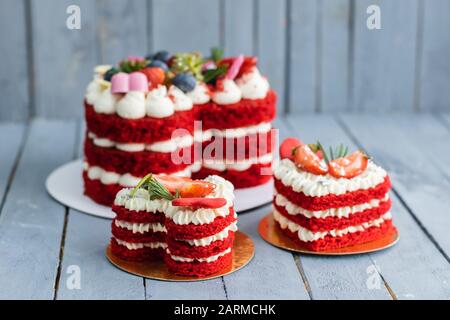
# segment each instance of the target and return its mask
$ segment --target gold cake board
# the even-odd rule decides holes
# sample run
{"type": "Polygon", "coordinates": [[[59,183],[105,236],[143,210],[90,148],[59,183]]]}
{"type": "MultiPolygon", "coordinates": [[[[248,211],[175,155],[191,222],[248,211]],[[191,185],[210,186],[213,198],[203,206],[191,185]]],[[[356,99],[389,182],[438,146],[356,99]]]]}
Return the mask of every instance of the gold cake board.
{"type": "Polygon", "coordinates": [[[271,212],[260,221],[258,228],[259,233],[264,240],[274,246],[287,250],[306,254],[319,255],[349,255],[367,253],[378,251],[389,248],[397,243],[399,239],[398,231],[393,230],[381,238],[370,242],[355,245],[342,248],[322,251],[312,251],[303,247],[282,233],[281,229],[274,220],[271,212]]]}
{"type": "Polygon", "coordinates": [[[227,275],[235,272],[247,265],[250,262],[254,255],[254,247],[253,240],[243,232],[237,231],[235,234],[235,238],[232,252],[233,256],[233,261],[231,266],[216,273],[204,277],[180,276],[174,274],[169,271],[163,261],[141,262],[132,262],[121,259],[113,255],[109,244],[106,250],[106,255],[108,259],[113,265],[122,270],[135,275],[151,279],[166,281],[200,281],[212,279],[227,275]]]}

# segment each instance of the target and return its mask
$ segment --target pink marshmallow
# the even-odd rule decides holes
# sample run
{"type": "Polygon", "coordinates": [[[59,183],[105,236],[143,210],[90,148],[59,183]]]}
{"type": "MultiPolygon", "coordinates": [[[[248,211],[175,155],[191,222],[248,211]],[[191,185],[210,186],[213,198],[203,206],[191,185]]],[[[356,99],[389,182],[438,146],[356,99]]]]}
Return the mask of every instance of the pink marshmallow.
{"type": "Polygon", "coordinates": [[[148,92],[148,82],[147,77],[142,73],[138,72],[134,72],[130,74],[129,75],[129,90],[132,91],[148,92]]]}
{"type": "Polygon", "coordinates": [[[114,93],[126,93],[130,91],[129,82],[129,75],[126,73],[121,72],[112,76],[111,81],[111,92],[114,93]]]}
{"type": "Polygon", "coordinates": [[[234,80],[238,74],[241,67],[244,61],[244,57],[243,55],[239,55],[239,56],[235,58],[232,64],[228,70],[226,76],[227,79],[234,80]]]}

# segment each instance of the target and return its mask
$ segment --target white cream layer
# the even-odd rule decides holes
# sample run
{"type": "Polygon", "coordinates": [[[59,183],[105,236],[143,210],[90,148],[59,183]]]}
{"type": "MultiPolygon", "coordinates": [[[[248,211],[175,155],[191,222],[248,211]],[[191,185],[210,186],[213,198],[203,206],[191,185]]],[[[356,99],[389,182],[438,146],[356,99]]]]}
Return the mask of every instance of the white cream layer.
{"type": "Polygon", "coordinates": [[[166,252],[174,261],[183,262],[192,262],[196,261],[201,262],[206,262],[208,263],[213,262],[219,259],[219,258],[228,254],[231,253],[231,248],[229,248],[224,251],[220,253],[206,258],[202,258],[196,259],[183,257],[172,255],[170,255],[170,250],[168,249],[167,248],[166,252]]]}
{"type": "Polygon", "coordinates": [[[273,161],[273,154],[269,153],[262,156],[254,158],[250,158],[236,161],[227,159],[215,160],[204,159],[202,162],[202,166],[209,169],[220,171],[231,170],[240,171],[244,171],[249,169],[252,165],[257,164],[267,164],[273,161]]]}
{"type": "Polygon", "coordinates": [[[178,149],[188,147],[192,145],[194,141],[192,136],[188,135],[177,137],[167,140],[156,142],[151,144],[137,143],[121,143],[115,142],[107,138],[101,138],[97,137],[94,133],[88,131],[88,138],[90,138],[96,146],[108,148],[114,147],[120,150],[128,152],[140,152],[145,150],[154,152],[167,153],[174,152],[178,149]]]}
{"type": "MultiPolygon", "coordinates": [[[[137,185],[142,178],[141,177],[137,177],[129,173],[121,174],[115,173],[117,172],[107,171],[102,168],[98,166],[91,166],[85,161],[83,164],[83,170],[87,172],[88,178],[92,180],[100,180],[101,183],[106,185],[113,184],[118,184],[125,187],[133,187],[137,185]]],[[[193,168],[195,168],[195,165],[192,165],[185,168],[184,170],[173,173],[170,175],[179,176],[190,176],[193,168]]]]}
{"type": "Polygon", "coordinates": [[[176,207],[172,206],[170,201],[164,200],[150,200],[148,194],[145,190],[141,189],[137,191],[134,197],[130,197],[129,194],[132,189],[123,189],[118,192],[115,201],[116,205],[125,207],[129,210],[135,211],[162,212],[176,224],[181,225],[186,225],[191,223],[197,225],[207,224],[213,222],[217,216],[224,217],[228,215],[230,209],[233,205],[234,195],[234,188],[232,184],[223,178],[216,176],[210,176],[203,180],[213,183],[216,186],[214,190],[207,198],[224,198],[228,201],[225,206],[215,209],[210,209],[204,208],[194,209],[187,207],[176,207]]]}
{"type": "Polygon", "coordinates": [[[292,232],[297,233],[300,240],[306,242],[316,241],[317,240],[322,239],[328,235],[334,237],[340,237],[345,235],[349,233],[353,233],[366,230],[371,227],[378,227],[385,222],[392,219],[391,213],[388,212],[379,218],[356,226],[352,226],[342,229],[336,229],[328,231],[320,232],[313,232],[288,219],[280,213],[273,207],[273,216],[274,220],[278,222],[281,228],[284,229],[288,228],[292,232]]]}
{"type": "Polygon", "coordinates": [[[141,233],[141,234],[152,231],[153,232],[161,232],[166,233],[167,231],[166,227],[160,223],[133,223],[126,221],[119,220],[115,220],[115,225],[120,228],[126,229],[133,232],[134,233],[141,233]]]}
{"type": "Polygon", "coordinates": [[[224,81],[224,90],[210,93],[204,84],[199,83],[192,92],[185,94],[177,88],[172,86],[168,89],[163,90],[159,87],[152,90],[148,93],[140,92],[129,92],[125,94],[111,94],[111,83],[104,80],[99,76],[97,71],[93,80],[88,85],[85,96],[88,103],[94,106],[94,110],[98,113],[111,114],[117,113],[120,117],[128,119],[138,119],[147,116],[159,118],[171,117],[174,111],[182,111],[192,109],[194,103],[200,105],[206,103],[212,98],[216,103],[223,105],[235,103],[239,101],[243,98],[252,100],[265,98],[270,88],[266,78],[262,77],[257,69],[255,69],[235,81],[228,79],[224,81]]]}
{"type": "Polygon", "coordinates": [[[198,239],[190,240],[183,240],[188,243],[192,246],[207,246],[216,241],[221,241],[227,238],[228,238],[230,230],[232,232],[236,232],[238,229],[236,223],[232,223],[220,232],[214,235],[198,239]]]}
{"type": "Polygon", "coordinates": [[[268,133],[272,127],[270,122],[264,122],[257,125],[236,128],[224,129],[208,129],[201,132],[196,132],[194,135],[196,141],[206,141],[210,140],[214,137],[227,138],[239,138],[244,137],[249,135],[258,134],[268,133]]]}
{"type": "Polygon", "coordinates": [[[297,167],[294,162],[288,159],[283,159],[275,167],[274,172],[274,176],[286,186],[292,187],[295,192],[302,192],[308,196],[324,196],[330,194],[340,195],[349,192],[359,190],[366,190],[375,186],[383,182],[387,174],[385,170],[370,161],[365,171],[361,174],[351,179],[340,178],[340,179],[335,178],[329,174],[323,175],[316,175],[302,170],[297,167]]]}
{"type": "Polygon", "coordinates": [[[128,242],[115,238],[114,238],[117,242],[120,245],[124,246],[129,250],[135,250],[139,249],[148,248],[154,249],[161,248],[165,249],[167,248],[167,244],[163,242],[158,242],[138,243],[134,243],[128,242]]]}
{"type": "Polygon", "coordinates": [[[316,211],[310,211],[303,208],[291,202],[285,197],[275,191],[275,203],[279,206],[284,207],[290,215],[302,215],[308,218],[320,218],[320,219],[329,217],[346,218],[353,214],[366,210],[378,207],[381,202],[389,201],[389,194],[386,194],[384,198],[380,199],[373,199],[369,202],[353,206],[348,206],[337,208],[332,208],[324,210],[316,211]]]}

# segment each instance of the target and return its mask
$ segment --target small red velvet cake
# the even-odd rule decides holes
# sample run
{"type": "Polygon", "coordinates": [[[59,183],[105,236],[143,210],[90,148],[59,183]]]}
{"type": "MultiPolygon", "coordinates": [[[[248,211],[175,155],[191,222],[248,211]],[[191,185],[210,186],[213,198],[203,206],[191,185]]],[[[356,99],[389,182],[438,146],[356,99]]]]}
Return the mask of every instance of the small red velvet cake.
{"type": "Polygon", "coordinates": [[[320,143],[313,145],[307,145],[294,138],[289,138],[280,145],[280,152],[281,162],[274,168],[275,188],[273,204],[273,218],[284,233],[304,247],[314,251],[321,251],[345,247],[372,241],[384,236],[395,229],[390,211],[391,205],[389,194],[391,183],[386,171],[374,163],[362,151],[357,151],[347,156],[347,149],[342,146],[327,155],[320,143]]]}
{"type": "Polygon", "coordinates": [[[101,204],[112,205],[116,193],[124,187],[134,187],[147,172],[193,177],[200,179],[212,174],[217,174],[231,181],[238,188],[262,184],[271,178],[272,142],[271,122],[276,114],[276,94],[269,86],[267,79],[260,74],[256,66],[256,57],[241,57],[221,58],[216,50],[211,58],[204,58],[198,53],[176,53],[172,55],[163,50],[145,58],[130,57],[115,66],[99,66],[95,68],[94,78],[88,86],[84,102],[86,125],[86,135],[84,147],[84,175],[85,194],[101,204]]]}
{"type": "Polygon", "coordinates": [[[218,176],[210,176],[203,180],[194,180],[183,178],[160,176],[153,176],[148,178],[136,189],[125,188],[118,193],[113,207],[116,217],[113,221],[112,228],[111,250],[113,254],[125,260],[134,261],[149,261],[157,259],[163,259],[169,270],[175,274],[189,276],[205,276],[219,271],[230,266],[232,262],[234,234],[237,229],[237,217],[233,208],[233,187],[231,183],[218,176]]]}

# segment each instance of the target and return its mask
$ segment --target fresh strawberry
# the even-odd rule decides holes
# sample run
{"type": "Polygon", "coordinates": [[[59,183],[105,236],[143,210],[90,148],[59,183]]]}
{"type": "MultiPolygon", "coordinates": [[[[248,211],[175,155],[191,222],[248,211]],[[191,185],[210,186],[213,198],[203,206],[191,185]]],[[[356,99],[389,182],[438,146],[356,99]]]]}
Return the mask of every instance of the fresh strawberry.
{"type": "Polygon", "coordinates": [[[279,149],[280,157],[281,159],[285,159],[285,158],[293,160],[294,156],[293,157],[293,152],[295,148],[303,144],[299,139],[291,137],[289,137],[284,140],[281,144],[279,149]]]}
{"type": "Polygon", "coordinates": [[[167,176],[160,175],[155,177],[167,190],[173,194],[179,193],[179,196],[183,198],[202,197],[209,195],[213,191],[215,186],[212,183],[200,180],[193,180],[187,177],[167,176]]]}
{"type": "Polygon", "coordinates": [[[179,198],[172,200],[172,205],[175,206],[183,206],[196,207],[212,209],[220,208],[226,205],[227,203],[226,199],[222,198],[179,198]]]}
{"type": "Polygon", "coordinates": [[[149,83],[149,89],[153,89],[164,83],[165,79],[165,73],[163,69],[157,67],[154,67],[150,68],[146,68],[142,70],[138,71],[144,74],[147,78],[149,83]]]}
{"type": "Polygon", "coordinates": [[[321,150],[317,150],[319,151],[316,151],[316,155],[322,160],[324,159],[324,156],[322,151],[321,150]]]}
{"type": "Polygon", "coordinates": [[[318,155],[317,155],[308,145],[304,144],[299,146],[295,149],[294,157],[294,161],[297,165],[299,167],[304,170],[317,175],[323,175],[327,173],[328,169],[324,161],[320,159],[318,155]]]}
{"type": "Polygon", "coordinates": [[[339,158],[329,162],[328,167],[329,167],[329,171],[331,175],[337,178],[346,178],[350,179],[359,175],[367,168],[368,162],[368,157],[364,153],[360,151],[356,151],[348,156],[339,158]]]}
{"type": "Polygon", "coordinates": [[[200,197],[204,197],[208,195],[214,191],[215,185],[209,182],[204,181],[200,180],[194,180],[184,184],[179,190],[180,194],[181,197],[186,198],[200,197]]]}
{"type": "Polygon", "coordinates": [[[185,177],[181,177],[165,175],[157,175],[159,176],[155,176],[156,180],[162,184],[168,191],[172,193],[176,193],[179,190],[187,183],[191,182],[193,180],[192,179],[185,177]]]}

